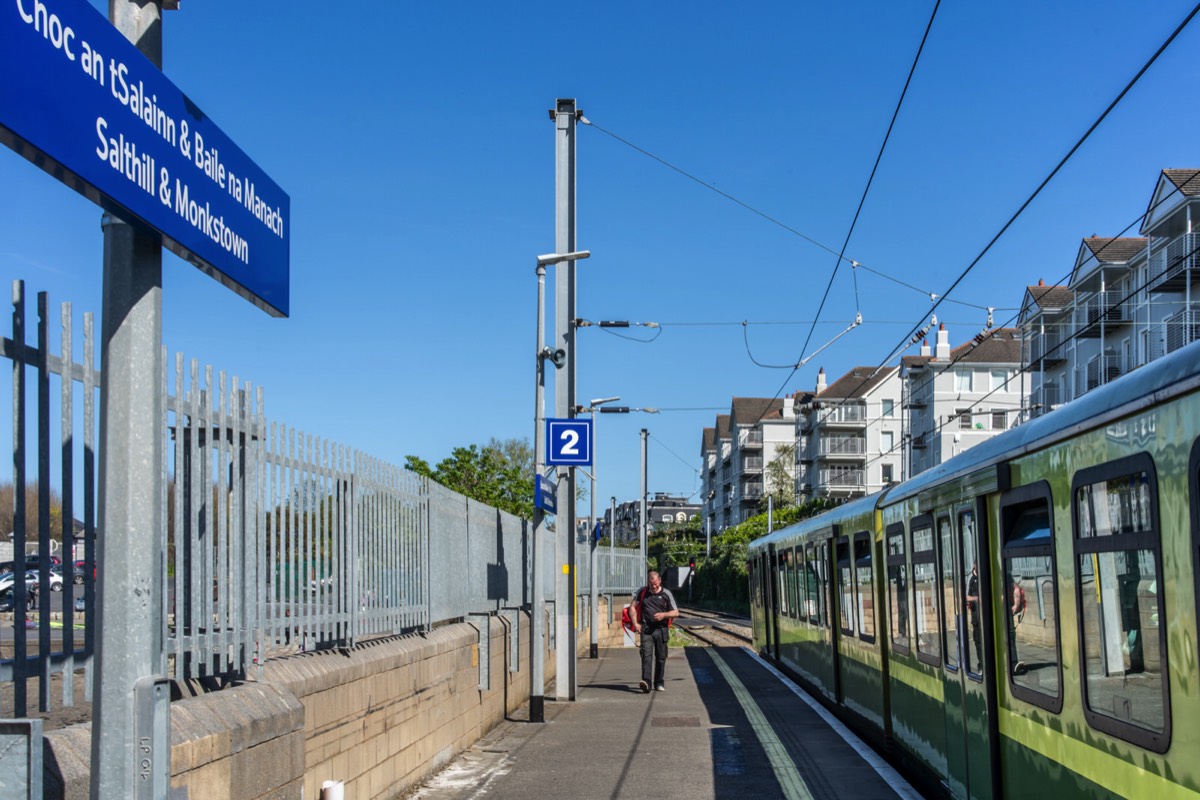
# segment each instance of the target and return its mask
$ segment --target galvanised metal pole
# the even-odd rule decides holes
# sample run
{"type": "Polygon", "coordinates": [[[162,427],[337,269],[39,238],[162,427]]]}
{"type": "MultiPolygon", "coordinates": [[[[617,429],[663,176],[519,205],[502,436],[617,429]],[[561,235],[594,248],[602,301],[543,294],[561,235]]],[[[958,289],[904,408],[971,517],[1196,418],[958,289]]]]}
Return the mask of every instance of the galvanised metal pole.
{"type": "MultiPolygon", "coordinates": [[[[556,697],[560,700],[575,700],[577,695],[576,666],[576,518],[575,473],[572,467],[560,471],[557,497],[556,540],[559,553],[555,596],[556,640],[556,697]]],[[[576,179],[575,168],[576,100],[558,98],[554,112],[556,147],[556,253],[576,252],[576,179]]],[[[573,260],[559,263],[555,272],[555,346],[565,351],[566,359],[555,381],[556,418],[573,418],[575,413],[576,359],[575,341],[576,265],[573,260]]]]}
{"type": "MultiPolygon", "coordinates": [[[[531,674],[529,722],[544,722],[544,658],[545,654],[544,637],[544,593],[541,545],[545,513],[536,502],[533,514],[533,536],[530,550],[531,622],[530,648],[531,674]]],[[[544,467],[545,440],[544,407],[545,357],[543,353],[545,317],[545,267],[540,261],[537,265],[537,332],[534,451],[535,483],[541,479],[544,467]]]]}
{"type": "Polygon", "coordinates": [[[610,497],[611,506],[611,510],[608,528],[610,541],[609,550],[609,574],[611,577],[614,573],[614,560],[615,552],[614,550],[616,533],[617,505],[616,496],[610,497]]]}
{"type": "MultiPolygon", "coordinates": [[[[112,798],[166,798],[169,787],[169,692],[164,678],[156,676],[162,651],[163,590],[158,525],[161,517],[163,489],[162,312],[162,240],[108,213],[101,218],[104,235],[104,266],[102,312],[102,363],[99,498],[102,535],[97,542],[97,638],[91,754],[90,795],[93,800],[112,798]]],[[[156,67],[162,64],[162,0],[109,0],[109,19],[156,67]]]]}
{"type": "Polygon", "coordinates": [[[592,404],[591,409],[593,440],[593,460],[591,471],[589,544],[590,560],[590,583],[589,656],[593,659],[598,658],[598,634],[597,630],[598,620],[597,604],[598,596],[598,584],[596,572],[597,566],[597,552],[598,543],[596,535],[596,481],[597,461],[595,452],[596,414],[596,406],[592,404]]]}
{"type": "Polygon", "coordinates": [[[640,536],[641,571],[644,575],[648,569],[647,558],[647,479],[648,473],[647,464],[648,429],[641,429],[641,496],[639,530],[640,536]]]}

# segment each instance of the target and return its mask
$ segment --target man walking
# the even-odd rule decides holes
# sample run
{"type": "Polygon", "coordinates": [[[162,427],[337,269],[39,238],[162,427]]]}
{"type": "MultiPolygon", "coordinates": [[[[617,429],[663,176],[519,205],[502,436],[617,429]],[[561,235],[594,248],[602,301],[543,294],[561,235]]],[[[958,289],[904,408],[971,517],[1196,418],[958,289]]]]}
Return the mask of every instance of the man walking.
{"type": "Polygon", "coordinates": [[[642,678],[639,685],[643,693],[649,693],[652,685],[656,691],[664,691],[664,673],[668,647],[670,620],[680,615],[673,593],[663,587],[658,571],[651,571],[648,575],[648,585],[642,588],[634,595],[633,612],[633,630],[640,633],[640,651],[642,663],[642,678]]]}

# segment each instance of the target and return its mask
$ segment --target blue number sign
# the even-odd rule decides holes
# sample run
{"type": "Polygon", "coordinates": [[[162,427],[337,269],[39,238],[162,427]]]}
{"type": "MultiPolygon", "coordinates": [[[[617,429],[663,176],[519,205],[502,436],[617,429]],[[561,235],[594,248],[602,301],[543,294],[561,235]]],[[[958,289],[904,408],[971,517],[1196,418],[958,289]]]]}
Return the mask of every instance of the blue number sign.
{"type": "Polygon", "coordinates": [[[553,466],[590,466],[592,462],[592,427],[590,419],[546,419],[547,449],[547,464],[553,466]]]}

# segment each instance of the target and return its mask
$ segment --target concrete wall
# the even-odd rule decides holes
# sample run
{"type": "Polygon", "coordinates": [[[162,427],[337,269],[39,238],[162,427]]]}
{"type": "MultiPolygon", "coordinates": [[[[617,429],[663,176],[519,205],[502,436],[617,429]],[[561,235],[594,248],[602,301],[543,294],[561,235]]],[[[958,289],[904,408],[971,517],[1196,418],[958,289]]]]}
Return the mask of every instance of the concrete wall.
{"type": "MultiPolygon", "coordinates": [[[[191,800],[317,798],[325,780],[344,780],[346,798],[396,798],[451,760],[529,699],[529,616],[519,614],[519,669],[510,672],[510,620],[489,616],[491,683],[489,690],[479,690],[479,637],[474,625],[462,622],[429,633],[367,643],[350,651],[326,650],[274,660],[265,665],[263,680],[172,703],[172,796],[191,800]]],[[[90,761],[90,725],[79,725],[45,734],[45,798],[87,799],[90,761]]],[[[620,609],[629,598],[617,598],[611,625],[604,598],[600,598],[598,636],[600,647],[621,646],[620,609]]],[[[591,636],[585,628],[578,636],[579,656],[586,657],[591,636]]],[[[547,683],[554,677],[555,657],[548,652],[544,663],[547,683]]]]}

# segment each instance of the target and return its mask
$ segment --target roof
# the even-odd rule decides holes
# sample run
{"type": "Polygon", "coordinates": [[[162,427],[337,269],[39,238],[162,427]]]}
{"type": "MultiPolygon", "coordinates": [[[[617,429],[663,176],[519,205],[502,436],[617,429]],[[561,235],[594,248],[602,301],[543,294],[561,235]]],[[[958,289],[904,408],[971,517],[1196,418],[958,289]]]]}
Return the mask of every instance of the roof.
{"type": "Polygon", "coordinates": [[[752,425],[763,419],[778,419],[782,417],[783,400],[776,398],[745,398],[733,397],[732,402],[731,415],[738,425],[752,425]]]}
{"type": "MultiPolygon", "coordinates": [[[[1122,264],[1127,263],[1140,254],[1145,252],[1148,240],[1146,237],[1133,237],[1111,238],[1092,236],[1084,239],[1083,244],[1090,252],[1097,262],[1108,264],[1122,264]]],[[[1200,180],[1196,185],[1200,188],[1200,180]]]]}
{"type": "Polygon", "coordinates": [[[1186,196],[1195,196],[1200,195],[1200,170],[1194,169],[1163,169],[1162,174],[1165,178],[1173,183],[1180,193],[1186,196]]]}
{"type": "Polygon", "coordinates": [[[715,450],[716,435],[716,431],[714,427],[707,427],[703,429],[702,438],[702,454],[715,450]]]}
{"type": "Polygon", "coordinates": [[[731,439],[730,426],[730,419],[729,415],[717,415],[715,429],[718,440],[731,439]]]}
{"type": "Polygon", "coordinates": [[[1074,298],[1074,290],[1063,286],[1052,286],[1038,285],[1027,287],[1028,299],[1032,303],[1047,311],[1057,311],[1067,308],[1073,304],[1074,298]]]}
{"type": "Polygon", "coordinates": [[[859,366],[853,368],[817,395],[821,398],[860,398],[865,396],[894,373],[898,367],[889,367],[879,368],[868,366],[859,366]]]}
{"type": "Polygon", "coordinates": [[[957,363],[1011,363],[1020,364],[1022,360],[1022,342],[1019,328],[998,328],[993,330],[981,341],[974,339],[952,350],[950,356],[950,361],[957,363]]]}

